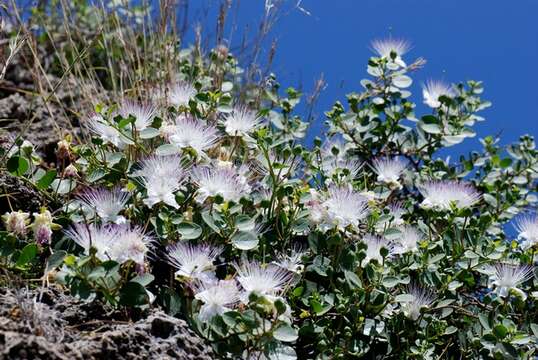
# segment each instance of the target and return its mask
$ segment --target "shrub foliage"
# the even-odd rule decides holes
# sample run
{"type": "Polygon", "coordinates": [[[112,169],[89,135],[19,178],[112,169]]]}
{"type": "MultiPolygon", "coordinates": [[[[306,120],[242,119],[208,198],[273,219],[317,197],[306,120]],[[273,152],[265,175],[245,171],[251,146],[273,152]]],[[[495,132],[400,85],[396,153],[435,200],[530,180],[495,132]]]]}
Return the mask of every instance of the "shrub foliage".
{"type": "MultiPolygon", "coordinates": [[[[159,305],[169,313],[187,319],[195,331],[209,340],[224,358],[308,358],[533,358],[538,344],[538,281],[535,267],[538,245],[538,218],[532,212],[537,200],[538,154],[532,136],[522,136],[519,142],[503,148],[492,135],[481,139],[483,150],[442,160],[439,154],[456,153],[456,145],[474,136],[473,124],[485,120],[478,114],[491,103],[482,100],[482,83],[475,81],[450,85],[434,81],[426,83],[418,96],[411,75],[425,64],[421,59],[406,65],[407,43],[390,38],[372,43],[377,53],[367,61],[368,78],[361,81],[361,87],[326,112],[326,131],[307,146],[307,124],[295,109],[302,97],[294,88],[283,89],[273,74],[259,82],[245,81],[244,71],[228,48],[220,46],[203,56],[196,47],[166,50],[173,54],[167,59],[174,72],[166,81],[146,84],[119,100],[98,102],[80,117],[82,136],[78,141],[69,136],[58,143],[56,165],[46,165],[32,145],[19,136],[2,154],[4,170],[34,186],[47,200],[41,212],[29,214],[14,208],[3,216],[5,229],[0,233],[0,262],[13,273],[25,278],[44,273],[48,280],[64,284],[74,296],[119,307],[142,309],[159,305]],[[415,114],[415,101],[424,102],[428,110],[425,115],[415,114]]],[[[99,63],[105,55],[96,43],[94,61],[99,63]]],[[[112,89],[111,73],[105,74],[104,86],[112,89]]]]}

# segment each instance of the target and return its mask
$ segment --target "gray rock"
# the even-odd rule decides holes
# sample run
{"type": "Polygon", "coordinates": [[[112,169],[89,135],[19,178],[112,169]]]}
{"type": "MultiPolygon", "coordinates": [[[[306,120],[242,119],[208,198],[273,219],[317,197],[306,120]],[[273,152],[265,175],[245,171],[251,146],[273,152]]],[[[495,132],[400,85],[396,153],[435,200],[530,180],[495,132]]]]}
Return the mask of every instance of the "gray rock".
{"type": "Polygon", "coordinates": [[[44,200],[40,193],[39,193],[29,185],[25,184],[20,178],[13,176],[6,172],[0,172],[0,192],[6,196],[0,196],[0,209],[2,214],[10,208],[10,204],[13,210],[21,210],[31,212],[37,212],[44,203],[44,200]]]}
{"type": "Polygon", "coordinates": [[[9,291],[0,289],[0,360],[9,359],[189,359],[212,359],[216,357],[211,347],[191,330],[185,321],[170,316],[158,309],[149,310],[149,315],[135,322],[120,321],[121,314],[98,304],[82,302],[56,289],[49,288],[42,291],[30,290],[9,291]]]}
{"type": "Polygon", "coordinates": [[[19,93],[14,93],[4,98],[0,99],[0,121],[4,130],[6,130],[14,136],[20,135],[22,132],[22,137],[36,146],[37,150],[46,155],[53,155],[56,144],[67,133],[76,133],[77,130],[70,120],[66,118],[59,106],[52,104],[45,105],[43,98],[26,95],[22,95],[19,93]]]}
{"type": "Polygon", "coordinates": [[[0,127],[14,136],[22,134],[23,138],[33,143],[38,151],[52,160],[56,143],[68,133],[78,135],[78,120],[76,114],[78,109],[76,105],[80,102],[80,92],[74,84],[70,83],[68,78],[62,80],[54,75],[39,75],[39,81],[31,70],[28,60],[31,56],[19,54],[8,68],[5,79],[0,81],[0,127]],[[51,95],[51,86],[57,86],[54,91],[54,95],[51,95]]]}

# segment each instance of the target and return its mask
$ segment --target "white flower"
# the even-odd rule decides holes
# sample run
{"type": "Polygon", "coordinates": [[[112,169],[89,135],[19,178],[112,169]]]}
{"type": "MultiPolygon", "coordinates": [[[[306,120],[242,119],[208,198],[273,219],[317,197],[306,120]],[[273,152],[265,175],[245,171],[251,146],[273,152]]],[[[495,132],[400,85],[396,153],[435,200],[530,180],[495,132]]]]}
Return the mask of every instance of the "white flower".
{"type": "Polygon", "coordinates": [[[379,57],[387,59],[392,59],[391,53],[395,53],[396,56],[394,60],[395,63],[404,68],[406,65],[402,58],[410,49],[410,44],[408,41],[401,39],[388,38],[386,39],[379,39],[372,41],[371,45],[373,49],[378,55],[379,57]]]}
{"type": "MultiPolygon", "coordinates": [[[[381,233],[385,231],[389,227],[398,227],[403,225],[404,223],[402,216],[405,212],[402,203],[396,202],[388,205],[387,207],[389,211],[388,216],[381,217],[375,225],[376,231],[381,233]]],[[[385,214],[385,212],[382,213],[385,214]]]]}
{"type": "Polygon", "coordinates": [[[86,125],[91,132],[101,138],[104,142],[108,142],[121,149],[126,145],[122,140],[120,132],[116,129],[110,125],[106,123],[106,122],[101,115],[95,113],[91,113],[87,121],[86,125]]]}
{"type": "Polygon", "coordinates": [[[400,202],[396,202],[394,203],[389,204],[388,209],[389,207],[390,215],[394,218],[392,219],[391,224],[398,226],[402,225],[404,222],[401,215],[405,214],[406,210],[400,202]]]}
{"type": "Polygon", "coordinates": [[[237,280],[245,291],[243,298],[243,303],[248,303],[249,296],[253,293],[263,296],[272,301],[276,299],[277,296],[285,291],[292,279],[292,273],[280,267],[270,264],[265,266],[256,261],[244,261],[240,264],[236,264],[234,265],[237,271],[237,280]]]}
{"type": "Polygon", "coordinates": [[[425,104],[432,108],[438,108],[442,105],[439,99],[441,96],[452,97],[455,95],[454,91],[451,86],[440,81],[429,80],[423,87],[423,95],[425,104]]]}
{"type": "Polygon", "coordinates": [[[134,176],[141,177],[148,177],[154,175],[162,177],[172,177],[184,171],[183,162],[179,155],[152,155],[140,161],[138,168],[133,174],[134,176]]]}
{"type": "Polygon", "coordinates": [[[188,174],[182,164],[181,158],[176,155],[171,155],[167,156],[152,156],[142,161],[140,170],[133,174],[142,178],[142,181],[147,191],[147,198],[143,200],[145,204],[151,208],[156,204],[162,202],[175,208],[179,207],[175,199],[174,193],[179,190],[187,178],[188,174]]]}
{"type": "Polygon", "coordinates": [[[190,147],[200,153],[207,149],[212,147],[218,141],[218,132],[215,127],[206,125],[200,120],[194,118],[178,117],[176,123],[168,133],[168,138],[172,144],[181,148],[190,147]]]}
{"type": "Polygon", "coordinates": [[[399,181],[400,177],[406,168],[408,164],[406,161],[399,157],[393,158],[387,158],[377,159],[373,161],[373,168],[377,175],[377,181],[399,188],[401,188],[399,181]]]}
{"type": "Polygon", "coordinates": [[[394,254],[402,254],[410,252],[414,252],[418,250],[418,246],[419,242],[423,240],[423,235],[419,230],[411,226],[407,226],[401,229],[401,233],[397,239],[396,238],[396,243],[394,247],[394,254]]]}
{"type": "Polygon", "coordinates": [[[282,254],[278,255],[277,260],[271,263],[289,271],[296,274],[300,274],[304,269],[301,258],[307,253],[299,247],[294,247],[290,254],[282,254]]]}
{"type": "Polygon", "coordinates": [[[193,171],[192,175],[193,181],[198,185],[198,194],[195,199],[202,204],[207,198],[219,195],[226,201],[231,201],[238,202],[241,198],[250,192],[250,187],[245,176],[240,173],[240,169],[233,167],[217,166],[207,167],[209,166],[196,167],[193,171]]]}
{"type": "Polygon", "coordinates": [[[338,173],[344,175],[347,171],[346,179],[352,179],[356,178],[359,172],[363,165],[362,161],[349,159],[350,160],[340,159],[334,159],[324,158],[322,161],[322,169],[327,175],[332,177],[334,174],[338,173]]]}
{"type": "Polygon", "coordinates": [[[362,220],[368,215],[368,210],[367,199],[359,193],[354,191],[350,186],[331,186],[328,190],[328,194],[322,204],[326,211],[326,219],[328,223],[344,229],[348,226],[358,227],[361,220],[362,220]]]}
{"type": "Polygon", "coordinates": [[[144,264],[145,257],[150,249],[150,245],[154,240],[154,238],[144,233],[142,228],[138,226],[132,228],[126,224],[115,225],[115,234],[110,251],[110,255],[112,259],[119,263],[123,263],[130,260],[140,265],[144,264]]]}
{"type": "Polygon", "coordinates": [[[494,292],[500,297],[507,297],[512,292],[519,296],[524,300],[526,299],[526,295],[518,286],[533,277],[533,266],[525,265],[520,266],[506,263],[499,263],[494,266],[489,267],[488,271],[493,273],[490,277],[490,287],[494,286],[495,288],[494,292]]]}
{"type": "Polygon", "coordinates": [[[388,251],[389,258],[394,252],[394,248],[387,239],[378,236],[370,235],[365,235],[362,240],[367,246],[366,255],[362,262],[363,267],[367,265],[370,261],[375,260],[380,264],[384,263],[383,262],[383,258],[380,252],[383,247],[388,251]]]}
{"type": "Polygon", "coordinates": [[[157,108],[150,104],[140,104],[133,101],[128,100],[123,102],[118,110],[118,114],[124,118],[128,118],[131,114],[135,119],[134,126],[139,131],[144,129],[151,125],[154,118],[157,114],[157,108]]]}
{"type": "Polygon", "coordinates": [[[518,240],[522,240],[521,245],[522,249],[526,250],[538,244],[538,215],[533,216],[529,215],[520,217],[516,220],[515,227],[518,232],[518,240]]]}
{"type": "Polygon", "coordinates": [[[256,161],[251,165],[253,171],[263,176],[270,176],[271,171],[281,183],[286,181],[294,175],[297,169],[298,162],[291,156],[285,158],[282,154],[278,154],[273,151],[268,151],[268,160],[265,155],[261,154],[257,157],[256,161]]]}
{"type": "Polygon", "coordinates": [[[420,205],[425,208],[431,208],[441,210],[451,210],[451,203],[459,209],[467,208],[472,206],[480,200],[481,196],[471,184],[454,181],[430,181],[418,187],[425,200],[420,205]]]}
{"type": "Polygon", "coordinates": [[[19,236],[26,236],[26,226],[28,225],[29,221],[30,214],[19,210],[20,211],[16,211],[6,212],[2,217],[7,231],[19,236]]]}
{"type": "Polygon", "coordinates": [[[309,211],[308,212],[311,223],[312,222],[315,224],[321,224],[326,217],[326,210],[322,203],[321,195],[314,189],[309,189],[310,198],[305,204],[309,211]]]}
{"type": "Polygon", "coordinates": [[[105,188],[90,189],[77,196],[78,200],[90,209],[94,210],[99,217],[105,222],[112,222],[121,223],[125,221],[125,217],[118,215],[125,207],[130,197],[130,193],[123,191],[118,187],[113,188],[115,189],[109,190],[105,188]]]}
{"type": "Polygon", "coordinates": [[[177,269],[175,275],[178,277],[182,277],[188,279],[189,281],[196,280],[207,282],[212,281],[215,277],[214,272],[213,274],[214,267],[213,263],[222,251],[222,249],[205,244],[199,245],[194,245],[184,241],[168,246],[166,257],[171,266],[177,269]]]}
{"type": "Polygon", "coordinates": [[[179,82],[173,85],[169,90],[168,102],[176,107],[181,106],[188,106],[189,100],[195,96],[197,92],[193,85],[189,83],[185,82],[179,82]]]}
{"type": "Polygon", "coordinates": [[[261,124],[261,118],[258,117],[256,112],[247,108],[243,106],[239,106],[234,108],[232,112],[226,116],[224,123],[226,133],[232,136],[246,136],[257,127],[261,124]]]}
{"type": "Polygon", "coordinates": [[[115,227],[107,225],[100,226],[95,224],[76,223],[67,230],[66,229],[65,234],[79,245],[85,250],[85,254],[89,255],[89,251],[92,247],[96,249],[96,257],[104,261],[109,259],[106,253],[109,253],[116,231],[115,227]]]}
{"type": "Polygon", "coordinates": [[[138,227],[131,228],[128,224],[118,225],[105,225],[101,226],[92,224],[77,223],[65,232],[67,236],[81,246],[84,250],[85,254],[89,254],[91,248],[96,249],[96,257],[102,261],[112,260],[121,263],[131,260],[138,264],[143,264],[153,238],[143,233],[142,228],[138,227]]]}
{"type": "Polygon", "coordinates": [[[415,285],[412,285],[407,288],[407,293],[411,294],[415,298],[411,301],[406,302],[402,304],[402,309],[406,317],[407,317],[415,321],[420,317],[422,308],[430,306],[435,300],[434,294],[430,291],[426,289],[419,287],[415,285]]]}
{"type": "Polygon", "coordinates": [[[331,177],[337,174],[344,174],[344,170],[348,172],[347,178],[351,179],[355,178],[362,167],[361,161],[354,157],[347,156],[347,150],[344,143],[336,139],[328,141],[326,141],[321,149],[321,168],[327,177],[331,177]]]}
{"type": "Polygon", "coordinates": [[[348,154],[347,152],[348,146],[341,138],[337,137],[333,137],[333,138],[326,140],[323,144],[320,150],[323,158],[332,158],[340,160],[346,159],[348,154]]]}
{"type": "Polygon", "coordinates": [[[236,283],[235,280],[221,280],[215,283],[201,283],[197,284],[195,298],[203,303],[200,309],[198,316],[199,320],[203,322],[211,320],[214,316],[221,315],[226,312],[231,311],[234,306],[239,302],[240,296],[240,292],[236,283]]]}

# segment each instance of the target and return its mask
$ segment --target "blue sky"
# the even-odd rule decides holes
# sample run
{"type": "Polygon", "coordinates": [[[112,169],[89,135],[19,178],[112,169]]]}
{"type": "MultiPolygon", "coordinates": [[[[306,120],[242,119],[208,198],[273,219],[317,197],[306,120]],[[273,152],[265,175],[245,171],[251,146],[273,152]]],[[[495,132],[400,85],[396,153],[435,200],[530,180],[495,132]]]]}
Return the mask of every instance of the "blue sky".
{"type": "MultiPolygon", "coordinates": [[[[457,82],[471,79],[484,81],[484,98],[492,101],[493,106],[482,113],[486,121],[475,126],[478,136],[453,149],[458,153],[480,148],[477,138],[502,131],[502,143],[514,142],[523,132],[538,136],[538,27],[536,23],[538,1],[532,0],[505,1],[497,0],[452,0],[448,1],[424,0],[303,0],[300,5],[312,15],[296,10],[290,10],[294,0],[288,0],[287,12],[274,27],[271,37],[278,41],[277,53],[273,68],[283,86],[300,86],[307,92],[311,91],[315,80],[323,73],[327,85],[316,108],[317,118],[311,133],[318,134],[324,121],[323,112],[337,100],[345,101],[345,93],[360,90],[359,80],[366,77],[366,62],[371,53],[368,45],[372,39],[391,35],[412,41],[413,49],[405,58],[409,62],[417,57],[427,58],[426,67],[414,75],[413,91],[417,102],[421,102],[420,85],[429,78],[438,78],[448,82],[457,82]]],[[[264,0],[242,0],[236,16],[238,25],[232,38],[238,41],[245,25],[263,17],[264,0]]],[[[217,10],[219,0],[195,0],[190,2],[192,14],[205,4],[217,10]]],[[[214,29],[214,17],[210,17],[210,28],[214,29]]],[[[228,28],[226,34],[230,35],[232,30],[228,28]]]]}

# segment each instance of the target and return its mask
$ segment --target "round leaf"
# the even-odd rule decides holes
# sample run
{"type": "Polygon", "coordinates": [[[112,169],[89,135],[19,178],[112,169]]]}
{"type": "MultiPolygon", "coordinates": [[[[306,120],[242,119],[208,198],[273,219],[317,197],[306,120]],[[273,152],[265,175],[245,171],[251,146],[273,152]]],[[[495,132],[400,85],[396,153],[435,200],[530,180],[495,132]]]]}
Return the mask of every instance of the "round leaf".
{"type": "Polygon", "coordinates": [[[241,250],[252,250],[258,245],[259,241],[257,234],[251,231],[238,231],[232,238],[232,242],[235,247],[241,250]]]}

